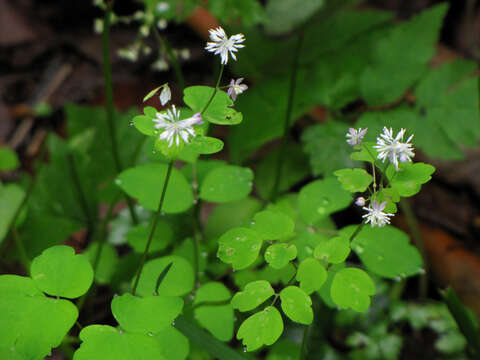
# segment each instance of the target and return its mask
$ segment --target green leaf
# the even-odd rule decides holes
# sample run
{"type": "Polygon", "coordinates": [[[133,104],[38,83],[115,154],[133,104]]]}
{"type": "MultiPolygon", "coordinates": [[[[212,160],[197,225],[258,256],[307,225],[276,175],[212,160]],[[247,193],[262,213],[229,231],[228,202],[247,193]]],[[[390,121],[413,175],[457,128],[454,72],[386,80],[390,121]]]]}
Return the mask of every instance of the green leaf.
{"type": "Polygon", "coordinates": [[[248,226],[254,214],[261,209],[262,205],[260,201],[251,197],[246,198],[235,202],[221,204],[215,207],[207,220],[205,231],[206,237],[210,239],[219,237],[220,236],[231,228],[241,226],[248,226]],[[235,217],[231,215],[235,213],[235,217]]]}
{"type": "Polygon", "coordinates": [[[248,283],[242,291],[236,293],[232,299],[231,303],[234,309],[237,309],[242,312],[249,311],[254,309],[261,304],[274,295],[274,291],[269,282],[265,280],[259,280],[248,283]]]}
{"type": "MultiPolygon", "coordinates": [[[[255,121],[245,121],[231,129],[229,134],[228,141],[232,162],[238,163],[242,162],[258,148],[267,142],[281,136],[284,130],[284,121],[278,121],[283,118],[284,120],[288,86],[288,77],[277,77],[267,79],[252,87],[244,94],[237,98],[235,106],[243,115],[245,119],[262,119],[255,121]]],[[[295,119],[309,110],[312,107],[302,101],[294,102],[291,119],[295,119]]],[[[278,46],[278,42],[274,45],[278,46]]],[[[293,120],[290,125],[293,125],[293,120]]]]}
{"type": "Polygon", "coordinates": [[[446,354],[453,354],[458,353],[464,351],[466,346],[466,342],[465,338],[462,334],[457,331],[451,331],[441,335],[435,343],[435,349],[440,352],[446,354]]]}
{"type": "Polygon", "coordinates": [[[217,256],[224,262],[232,265],[234,270],[241,270],[251,265],[258,257],[262,244],[262,239],[256,232],[250,229],[238,227],[240,228],[234,228],[228,231],[219,238],[218,242],[219,246],[217,256]]]}
{"type": "Polygon", "coordinates": [[[74,355],[73,360],[127,360],[139,358],[139,354],[142,359],[146,359],[167,360],[163,355],[164,351],[158,341],[153,337],[146,335],[126,332],[124,333],[110,326],[104,325],[92,325],[83,328],[79,335],[79,337],[82,343],[74,355]]]}
{"type": "Polygon", "coordinates": [[[350,253],[350,245],[349,238],[345,236],[338,236],[322,242],[315,247],[314,254],[315,258],[323,260],[329,263],[336,264],[344,262],[350,253]]]}
{"type": "Polygon", "coordinates": [[[345,268],[345,263],[341,263],[337,264],[334,264],[328,268],[327,275],[327,279],[326,281],[323,285],[318,292],[318,293],[327,306],[333,309],[337,307],[335,303],[333,301],[331,297],[331,288],[333,281],[334,278],[337,272],[342,269],[345,268]]]}
{"type": "Polygon", "coordinates": [[[200,198],[207,201],[221,203],[241,200],[247,196],[251,191],[253,178],[254,176],[252,171],[248,168],[230,165],[227,165],[215,168],[207,174],[200,188],[200,198]]]}
{"type": "Polygon", "coordinates": [[[298,287],[294,286],[289,286],[280,291],[281,306],[283,311],[292,321],[307,325],[311,324],[313,320],[313,311],[311,307],[312,303],[311,299],[306,292],[298,287]]]}
{"type": "Polygon", "coordinates": [[[267,306],[264,310],[253,315],[246,319],[239,328],[237,335],[237,339],[241,340],[246,347],[247,351],[253,351],[258,349],[263,345],[271,345],[276,342],[283,332],[283,321],[281,316],[277,309],[271,306],[267,306]]]}
{"type": "Polygon", "coordinates": [[[296,359],[300,359],[301,349],[301,345],[294,342],[288,339],[281,339],[270,348],[266,360],[283,360],[296,359]]]}
{"type": "Polygon", "coordinates": [[[196,136],[192,141],[185,149],[189,149],[198,154],[213,154],[219,152],[223,149],[224,145],[222,140],[216,138],[204,136],[196,136]]]}
{"type": "Polygon", "coordinates": [[[17,154],[14,151],[7,147],[0,147],[0,171],[10,171],[16,169],[20,165],[17,154]]]}
{"type": "MultiPolygon", "coordinates": [[[[294,185],[298,183],[310,174],[310,169],[307,158],[300,145],[291,143],[285,145],[284,155],[281,166],[281,172],[278,185],[278,192],[281,193],[289,189],[294,185]]],[[[268,153],[257,166],[255,170],[255,184],[260,196],[265,199],[270,199],[273,195],[273,191],[275,184],[276,170],[280,153],[280,147],[278,147],[268,153]]]]}
{"type": "MultiPolygon", "coordinates": [[[[421,256],[418,250],[409,243],[409,237],[402,231],[392,226],[378,227],[365,226],[356,236],[352,242],[351,247],[364,263],[368,270],[383,277],[394,279],[394,278],[412,276],[423,272],[422,268],[423,264],[421,256]]],[[[346,236],[354,232],[356,228],[355,226],[350,226],[340,231],[346,236]]]]}
{"type": "Polygon", "coordinates": [[[307,224],[312,224],[324,218],[333,213],[348,207],[352,199],[352,197],[350,193],[343,189],[337,179],[331,177],[312,182],[301,189],[299,194],[298,203],[301,217],[307,224]]]}
{"type": "MultiPolygon", "coordinates": [[[[173,240],[173,231],[170,225],[165,221],[160,219],[157,223],[155,232],[150,245],[149,251],[153,253],[154,252],[164,250],[173,240]]],[[[128,244],[138,253],[143,253],[145,249],[151,230],[152,224],[140,224],[131,228],[126,234],[128,244]]]]}
{"type": "MultiPolygon", "coordinates": [[[[103,285],[109,283],[114,275],[116,271],[119,260],[118,255],[114,247],[108,243],[104,243],[101,249],[97,267],[95,271],[94,277],[96,282],[103,285]]],[[[86,250],[84,254],[90,262],[93,268],[98,251],[99,243],[94,241],[86,250]]]]}
{"type": "MultiPolygon", "coordinates": [[[[234,125],[240,123],[242,120],[242,115],[230,107],[233,106],[233,102],[229,96],[223,90],[218,90],[208,107],[203,113],[202,118],[213,124],[226,125],[234,125]]],[[[186,88],[184,91],[184,103],[188,105],[194,112],[202,112],[214,92],[214,88],[203,86],[192,86],[186,88]]]]}
{"type": "Polygon", "coordinates": [[[415,96],[417,100],[417,107],[416,111],[423,119],[416,127],[411,129],[415,134],[416,142],[423,147],[425,143],[429,145],[428,150],[434,150],[435,145],[445,148],[442,143],[446,142],[448,147],[453,147],[450,154],[443,152],[442,157],[453,157],[458,153],[460,144],[468,146],[476,146],[476,141],[480,135],[480,125],[478,121],[479,112],[478,99],[476,92],[478,79],[471,74],[476,66],[475,62],[458,59],[447,63],[438,68],[430,70],[415,89],[415,96]],[[430,126],[426,129],[422,129],[423,122],[426,122],[437,130],[442,136],[437,139],[429,132],[430,126]],[[452,115],[458,120],[452,125],[452,115]]]}
{"type": "Polygon", "coordinates": [[[176,327],[196,346],[207,351],[211,355],[220,360],[244,360],[248,358],[216,339],[193,323],[181,316],[176,319],[176,327]]]}
{"type": "Polygon", "coordinates": [[[365,312],[368,308],[370,304],[370,296],[374,295],[375,291],[374,283],[367,273],[360,269],[356,268],[345,268],[338,271],[334,276],[330,291],[331,298],[336,305],[342,309],[346,309],[350,308],[358,312],[365,312]]]}
{"type": "MultiPolygon", "coordinates": [[[[111,151],[106,151],[106,145],[110,146],[108,121],[105,107],[92,107],[67,104],[65,108],[67,123],[67,132],[71,141],[79,136],[83,136],[87,130],[92,133],[91,139],[86,145],[84,150],[79,150],[86,156],[84,172],[87,174],[81,180],[84,189],[89,182],[103,186],[116,177],[118,173],[111,151]]],[[[138,109],[132,109],[124,113],[113,112],[120,160],[124,166],[132,165],[132,155],[136,153],[137,149],[144,140],[144,136],[131,125],[132,119],[138,114],[138,109]]],[[[53,198],[64,204],[63,197],[70,196],[78,203],[77,192],[72,190],[72,181],[66,181],[64,185],[50,179],[49,185],[52,189],[53,198]],[[68,186],[67,190],[63,193],[62,188],[68,186]]],[[[70,178],[68,163],[59,168],[68,174],[62,176],[66,178],[70,178]]],[[[66,156],[57,150],[50,149],[50,154],[66,156]]],[[[96,196],[99,188],[94,188],[92,192],[96,196]]],[[[65,206],[69,212],[71,206],[65,206]]],[[[157,111],[153,108],[154,112],[153,117],[157,111]]]]}
{"type": "Polygon", "coordinates": [[[257,278],[260,280],[266,280],[272,284],[281,284],[285,285],[289,283],[293,278],[295,276],[296,270],[293,264],[289,262],[289,264],[281,269],[275,269],[271,266],[267,266],[263,267],[264,268],[257,272],[257,278]]]}
{"type": "Polygon", "coordinates": [[[421,185],[429,181],[435,169],[432,165],[423,163],[401,163],[399,166],[399,171],[395,171],[395,169],[390,167],[387,171],[387,175],[389,178],[391,187],[401,196],[407,197],[415,195],[420,191],[421,185]]]}
{"type": "Polygon", "coordinates": [[[50,353],[51,349],[60,345],[64,337],[77,320],[78,312],[75,306],[69,301],[61,299],[54,299],[46,297],[36,286],[32,279],[15,275],[1,275],[0,280],[0,334],[0,353],[6,359],[33,359],[38,360],[43,359],[50,353]]]}
{"type": "Polygon", "coordinates": [[[254,230],[261,236],[263,240],[277,240],[288,237],[292,235],[294,230],[294,223],[292,219],[288,216],[283,213],[269,210],[265,210],[257,213],[254,217],[253,222],[252,229],[254,230]]]}
{"type": "Polygon", "coordinates": [[[357,164],[349,157],[352,150],[345,140],[345,136],[348,131],[348,126],[340,122],[331,121],[324,124],[315,125],[307,128],[302,135],[302,142],[304,146],[304,151],[308,154],[313,175],[330,175],[334,170],[353,167],[357,164]]]}
{"type": "MultiPolygon", "coordinates": [[[[314,256],[314,249],[321,243],[326,241],[330,236],[327,236],[326,234],[313,231],[307,228],[298,232],[298,233],[289,243],[296,245],[298,254],[297,257],[300,261],[302,261],[307,258],[314,256]]],[[[329,226],[327,230],[333,230],[329,226]]],[[[324,218],[326,219],[331,220],[328,218],[324,218]]]]}
{"type": "Polygon", "coordinates": [[[183,306],[183,301],[180,297],[172,296],[149,296],[141,298],[127,293],[121,296],[115,296],[112,301],[111,306],[112,313],[122,329],[131,332],[147,334],[152,333],[156,333],[170,326],[176,317],[181,313],[183,306]]]}
{"type": "Polygon", "coordinates": [[[148,261],[144,267],[138,283],[137,294],[144,296],[149,296],[154,294],[158,278],[165,268],[171,263],[173,264],[158,288],[158,294],[162,296],[182,296],[190,292],[194,286],[194,274],[193,269],[190,263],[182,257],[173,255],[174,256],[167,256],[148,261]]]}
{"type": "Polygon", "coordinates": [[[266,249],[265,254],[265,260],[272,268],[277,269],[281,269],[285,267],[288,263],[296,258],[297,254],[297,250],[295,246],[290,244],[281,243],[271,245],[266,249]]]}
{"type": "Polygon", "coordinates": [[[186,164],[181,168],[181,172],[184,174],[188,181],[193,183],[195,179],[198,185],[202,184],[204,180],[206,175],[212,170],[217,167],[219,167],[226,164],[226,162],[222,160],[212,159],[199,159],[194,163],[190,163],[186,164]]]}
{"type": "Polygon", "coordinates": [[[156,339],[161,345],[164,357],[169,360],[186,360],[190,352],[190,344],[187,338],[178,330],[174,326],[169,326],[154,335],[156,339]]]}
{"type": "Polygon", "coordinates": [[[475,355],[480,354],[480,336],[478,330],[478,324],[475,317],[470,310],[464,306],[452,288],[448,288],[441,292],[443,298],[449,310],[460,330],[467,340],[469,347],[475,355]]]}
{"type": "Polygon", "coordinates": [[[15,184],[4,185],[0,184],[0,245],[8,232],[15,215],[19,208],[22,203],[25,196],[25,191],[19,186],[15,184]]]}
{"type": "MultiPolygon", "coordinates": [[[[116,184],[122,188],[127,194],[138,199],[140,204],[151,210],[156,211],[158,207],[167,172],[168,165],[157,163],[148,163],[123,171],[116,180],[116,184]]],[[[190,208],[193,203],[193,194],[190,185],[181,172],[173,167],[169,180],[162,209],[165,213],[178,213],[183,212],[190,208]]]]}
{"type": "Polygon", "coordinates": [[[225,286],[223,283],[215,282],[210,282],[203,285],[198,289],[193,303],[196,307],[194,311],[194,315],[199,324],[210,332],[213,336],[222,341],[229,341],[233,337],[234,321],[234,314],[232,305],[228,303],[221,305],[214,304],[210,305],[209,302],[220,302],[229,301],[231,297],[230,291],[225,286]],[[206,302],[208,304],[201,305],[206,302]]]}
{"type": "Polygon", "coordinates": [[[258,0],[213,0],[208,2],[208,6],[211,13],[222,23],[226,24],[237,23],[238,19],[240,18],[243,25],[248,27],[260,23],[264,22],[265,18],[263,6],[261,4],[258,0]]]}
{"type": "MultiPolygon", "coordinates": [[[[370,163],[377,160],[378,156],[378,152],[374,147],[377,143],[373,142],[364,141],[361,146],[358,145],[354,146],[355,152],[352,152],[350,156],[352,160],[364,161],[370,163]]],[[[378,134],[382,131],[380,126],[376,133],[373,128],[368,131],[366,135],[373,134],[378,134]]]]}
{"type": "MultiPolygon", "coordinates": [[[[44,208],[33,208],[29,206],[26,219],[20,230],[20,235],[24,243],[27,253],[30,258],[40,255],[43,250],[52,246],[60,244],[68,238],[68,236],[83,228],[83,227],[79,222],[71,220],[61,216],[54,216],[45,212],[44,208]]],[[[32,198],[30,198],[29,203],[32,203],[32,198]]]]}
{"type": "Polygon", "coordinates": [[[75,255],[74,249],[69,246],[59,245],[44,250],[41,255],[37,257],[32,261],[31,270],[31,275],[38,288],[49,295],[70,298],[76,298],[81,296],[87,292],[93,280],[93,270],[87,257],[83,255],[75,255]]]}
{"type": "Polygon", "coordinates": [[[356,168],[354,169],[343,169],[335,171],[334,174],[341,183],[343,188],[351,192],[364,192],[373,181],[373,177],[363,169],[356,168]]]}
{"type": "Polygon", "coordinates": [[[301,262],[298,268],[297,272],[296,279],[300,284],[300,288],[305,291],[308,295],[320,289],[327,279],[327,272],[323,266],[315,259],[311,258],[307,258],[301,262]]]}
{"type": "Polygon", "coordinates": [[[298,6],[298,3],[294,0],[274,0],[272,1],[268,1],[266,8],[266,18],[267,16],[266,31],[268,34],[275,35],[284,34],[291,31],[298,25],[304,22],[325,5],[325,0],[307,0],[302,2],[302,6],[298,6]]]}
{"type": "Polygon", "coordinates": [[[443,19],[449,7],[444,3],[431,8],[412,18],[407,22],[402,23],[393,28],[388,35],[379,41],[373,49],[372,54],[371,65],[364,71],[360,85],[364,98],[369,105],[377,105],[391,103],[400,98],[408,88],[412,86],[426,70],[428,62],[435,53],[435,45],[438,39],[443,19]]]}
{"type": "Polygon", "coordinates": [[[143,134],[149,136],[153,136],[155,135],[157,131],[154,126],[155,125],[152,118],[146,115],[138,115],[133,118],[133,123],[137,129],[139,131],[143,134]]]}

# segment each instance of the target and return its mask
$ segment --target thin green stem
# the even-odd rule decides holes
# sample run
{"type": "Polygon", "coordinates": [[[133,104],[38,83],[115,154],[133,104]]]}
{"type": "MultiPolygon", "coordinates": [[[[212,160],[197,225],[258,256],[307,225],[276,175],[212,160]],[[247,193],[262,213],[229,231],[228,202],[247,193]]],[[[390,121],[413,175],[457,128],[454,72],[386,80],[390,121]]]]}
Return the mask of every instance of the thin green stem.
{"type": "Polygon", "coordinates": [[[219,88],[219,87],[222,77],[224,70],[225,65],[222,64],[220,70],[219,75],[217,79],[216,85],[213,92],[205,106],[200,113],[203,114],[207,109],[213,100],[219,88]]]}
{"type": "Polygon", "coordinates": [[[160,46],[164,48],[171,62],[179,84],[180,90],[182,93],[185,86],[185,82],[181,68],[177,57],[174,53],[169,43],[165,38],[161,36],[155,24],[152,27],[154,35],[158,42],[160,46]]]}
{"type": "MultiPolygon", "coordinates": [[[[107,235],[108,225],[113,215],[113,212],[118,201],[122,193],[118,192],[111,203],[109,205],[106,215],[103,220],[101,226],[101,235],[96,253],[94,259],[92,266],[95,274],[100,260],[104,245],[107,239],[107,235]]],[[[142,137],[139,141],[133,155],[131,160],[132,166],[135,164],[138,157],[140,153],[141,148],[145,142],[146,138],[142,137]]],[[[84,294],[78,301],[77,306],[79,314],[83,307],[87,298],[95,289],[95,285],[93,285],[86,294],[84,294]]]]}
{"type": "Polygon", "coordinates": [[[89,209],[87,198],[84,192],[79,176],[74,157],[71,152],[67,156],[68,163],[70,170],[71,176],[78,195],[79,202],[85,217],[87,224],[88,232],[91,236],[94,231],[94,221],[91,213],[89,209]]]}
{"type": "MultiPolygon", "coordinates": [[[[116,129],[114,121],[113,88],[110,55],[110,23],[112,12],[113,1],[107,5],[104,17],[102,43],[105,90],[107,113],[107,121],[112,152],[117,173],[119,173],[123,170],[119,153],[116,133],[116,129]]],[[[138,221],[133,202],[129,196],[125,194],[126,200],[133,223],[137,225],[138,221]]]]}
{"type": "Polygon", "coordinates": [[[425,266],[425,268],[422,274],[420,274],[419,284],[419,295],[421,299],[425,299],[427,295],[428,291],[428,263],[423,243],[423,241],[419,225],[415,215],[409,203],[405,199],[401,199],[399,203],[400,207],[405,215],[407,223],[412,235],[413,240],[417,248],[420,252],[422,256],[425,266]]]}
{"type": "MultiPolygon", "coordinates": [[[[287,287],[294,283],[296,277],[297,271],[295,271],[295,272],[286,284],[285,287],[287,287]]],[[[274,296],[274,298],[271,303],[270,306],[274,306],[280,295],[277,292],[274,296]]],[[[292,264],[293,266],[293,263],[292,264]]]]}
{"type": "Polygon", "coordinates": [[[271,199],[275,200],[278,194],[282,169],[283,159],[285,154],[286,148],[287,139],[289,131],[292,113],[296,84],[297,73],[300,55],[301,50],[304,38],[304,33],[305,32],[301,31],[298,36],[297,42],[294,55],[290,80],[289,90],[285,120],[283,131],[283,136],[282,136],[277,159],[274,182],[271,199]]]}
{"type": "MultiPolygon", "coordinates": [[[[37,175],[41,170],[45,163],[44,160],[43,162],[46,152],[46,141],[44,141],[41,146],[40,152],[38,157],[40,162],[38,167],[35,172],[29,184],[24,197],[18,208],[17,208],[11,221],[8,227],[8,232],[13,234],[12,235],[15,240],[15,235],[12,233],[16,223],[21,213],[28,201],[33,191],[37,179],[37,175]]],[[[8,242],[6,240],[3,247],[0,250],[0,258],[3,258],[4,251],[6,251],[8,242]]]]}
{"type": "Polygon", "coordinates": [[[358,225],[358,226],[352,235],[350,236],[349,240],[350,244],[352,240],[353,242],[353,240],[360,232],[365,224],[363,221],[358,225]]]}
{"type": "Polygon", "coordinates": [[[158,207],[154,217],[152,226],[146,246],[141,258],[132,290],[132,295],[135,295],[138,284],[145,262],[147,258],[149,249],[157,226],[157,224],[161,214],[166,192],[174,162],[174,160],[171,160],[168,166],[167,172],[164,183],[158,207]]]}
{"type": "Polygon", "coordinates": [[[197,170],[196,163],[193,163],[192,166],[193,180],[192,185],[194,197],[194,206],[192,210],[193,236],[194,258],[194,262],[195,284],[199,283],[198,282],[199,274],[199,243],[203,238],[203,234],[200,223],[199,219],[200,215],[200,200],[198,194],[198,183],[197,170]]]}
{"type": "MultiPolygon", "coordinates": [[[[198,184],[196,170],[196,166],[194,162],[193,167],[193,188],[195,203],[192,213],[193,221],[194,234],[193,238],[194,256],[194,264],[195,284],[197,284],[199,275],[199,241],[203,237],[199,220],[200,205],[200,201],[198,197],[198,184]]],[[[215,87],[211,95],[204,108],[202,109],[201,114],[205,112],[213,100],[218,90],[221,81],[225,66],[222,63],[220,70],[219,75],[217,79],[215,87]]]]}
{"type": "MultiPolygon", "coordinates": [[[[405,215],[408,226],[411,232],[414,243],[417,248],[420,252],[422,256],[425,266],[424,273],[420,274],[419,289],[419,297],[422,299],[426,298],[428,290],[428,263],[418,222],[414,213],[409,204],[405,199],[401,199],[399,203],[400,207],[405,215]]],[[[377,168],[380,173],[381,177],[381,183],[382,185],[384,180],[388,186],[390,182],[387,176],[385,176],[385,172],[388,165],[388,163],[384,170],[377,168]]],[[[373,164],[375,164],[375,158],[368,148],[364,144],[364,148],[365,148],[372,158],[373,164]]],[[[396,176],[396,172],[393,176],[396,176]]]]}
{"type": "Polygon", "coordinates": [[[18,233],[16,228],[14,226],[12,229],[12,234],[15,242],[18,249],[21,261],[28,273],[30,268],[31,262],[27,254],[25,247],[21,238],[18,233]]]}
{"type": "Polygon", "coordinates": [[[302,340],[301,349],[299,360],[305,360],[307,357],[308,341],[311,327],[313,323],[310,325],[305,326],[302,340]]]}

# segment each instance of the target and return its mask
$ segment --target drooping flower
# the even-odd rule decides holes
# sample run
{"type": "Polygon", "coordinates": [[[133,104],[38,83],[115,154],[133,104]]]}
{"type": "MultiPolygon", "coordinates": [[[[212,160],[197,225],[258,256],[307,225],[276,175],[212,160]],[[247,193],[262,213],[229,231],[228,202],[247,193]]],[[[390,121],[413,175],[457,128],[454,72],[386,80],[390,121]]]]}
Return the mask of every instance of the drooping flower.
{"type": "Polygon", "coordinates": [[[363,129],[363,131],[360,127],[358,130],[351,128],[349,128],[349,132],[346,134],[347,140],[346,140],[349,145],[353,146],[362,144],[362,141],[361,141],[366,134],[368,128],[363,129]]]}
{"type": "Polygon", "coordinates": [[[171,97],[171,91],[167,83],[163,87],[159,97],[162,106],[163,106],[170,101],[171,97]]]}
{"type": "Polygon", "coordinates": [[[228,88],[227,94],[231,97],[233,101],[236,101],[236,97],[248,89],[248,85],[242,84],[243,78],[240,78],[235,81],[233,78],[231,81],[228,88]]]}
{"type": "Polygon", "coordinates": [[[394,214],[388,213],[383,212],[386,206],[387,202],[378,203],[376,200],[373,200],[368,207],[363,207],[362,209],[367,211],[367,213],[361,217],[366,219],[365,223],[370,223],[372,227],[376,226],[381,227],[385,226],[386,224],[390,224],[390,220],[389,217],[394,216],[394,214]]]}
{"type": "Polygon", "coordinates": [[[228,54],[230,53],[231,56],[235,61],[236,59],[234,52],[237,52],[239,48],[243,48],[245,46],[241,43],[245,41],[244,35],[240,33],[232,36],[228,38],[225,32],[220,26],[216,29],[211,29],[209,30],[211,42],[207,42],[207,46],[205,48],[207,51],[212,52],[216,55],[220,54],[221,59],[221,63],[225,65],[228,61],[228,54]]]}
{"type": "Polygon", "coordinates": [[[394,164],[396,170],[398,170],[398,162],[404,162],[411,161],[414,156],[413,148],[413,144],[410,143],[414,135],[411,135],[404,143],[403,139],[406,130],[402,128],[394,139],[392,128],[388,129],[384,126],[383,132],[377,139],[377,145],[373,147],[379,152],[378,158],[383,162],[388,158],[391,163],[394,164]]]}
{"type": "Polygon", "coordinates": [[[362,206],[364,206],[366,202],[365,198],[361,197],[358,197],[355,202],[355,205],[360,206],[364,207],[362,206]]]}
{"type": "Polygon", "coordinates": [[[160,134],[159,139],[168,142],[168,147],[172,146],[175,141],[177,147],[180,143],[180,139],[189,144],[189,138],[196,136],[193,126],[202,124],[202,117],[200,113],[196,113],[191,117],[180,121],[180,111],[176,109],[174,104],[171,109],[168,109],[166,113],[156,113],[157,118],[153,120],[155,129],[163,129],[162,133],[160,134]]]}

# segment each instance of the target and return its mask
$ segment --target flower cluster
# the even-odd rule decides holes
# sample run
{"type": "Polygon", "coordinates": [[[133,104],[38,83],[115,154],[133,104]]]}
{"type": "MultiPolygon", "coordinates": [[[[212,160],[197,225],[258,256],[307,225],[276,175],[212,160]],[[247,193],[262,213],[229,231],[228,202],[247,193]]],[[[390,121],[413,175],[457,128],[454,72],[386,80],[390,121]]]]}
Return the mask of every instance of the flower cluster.
{"type": "MultiPolygon", "coordinates": [[[[377,158],[383,162],[387,159],[394,165],[396,171],[399,171],[399,162],[411,162],[414,155],[413,145],[411,142],[413,134],[404,142],[404,138],[406,130],[402,128],[395,137],[392,128],[389,129],[384,126],[383,131],[377,138],[377,142],[373,147],[377,150],[378,154],[377,158]]],[[[387,202],[380,203],[376,200],[371,201],[367,208],[364,206],[367,201],[364,197],[358,197],[355,202],[356,206],[360,206],[367,212],[363,217],[366,223],[370,223],[372,227],[377,226],[381,227],[391,223],[389,217],[392,217],[394,214],[384,212],[387,202]]],[[[362,145],[362,140],[365,136],[368,128],[364,129],[361,128],[357,129],[350,128],[346,136],[348,144],[352,146],[362,145]]]]}
{"type": "MultiPolygon", "coordinates": [[[[191,137],[197,135],[193,126],[202,124],[202,114],[198,113],[187,119],[180,120],[180,112],[174,105],[164,113],[156,113],[156,119],[153,119],[154,127],[158,130],[162,130],[159,136],[159,140],[168,142],[168,148],[174,145],[179,146],[181,140],[185,143],[189,143],[191,137]]],[[[229,54],[236,61],[235,52],[244,47],[243,43],[245,39],[243,34],[238,34],[228,37],[222,27],[209,30],[211,42],[207,42],[206,50],[220,56],[222,65],[228,64],[229,54]]],[[[238,95],[246,91],[249,87],[242,83],[243,77],[236,80],[232,79],[228,87],[227,94],[235,101],[238,95]]],[[[171,91],[167,83],[160,88],[162,88],[159,98],[162,106],[166,105],[171,99],[171,91]]]]}

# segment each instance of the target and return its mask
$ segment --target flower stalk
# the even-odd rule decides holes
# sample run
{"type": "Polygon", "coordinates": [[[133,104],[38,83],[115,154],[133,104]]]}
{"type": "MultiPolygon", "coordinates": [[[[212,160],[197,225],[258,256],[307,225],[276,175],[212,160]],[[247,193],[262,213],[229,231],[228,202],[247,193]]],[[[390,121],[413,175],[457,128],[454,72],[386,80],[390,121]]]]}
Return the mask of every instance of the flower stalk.
{"type": "MultiPolygon", "coordinates": [[[[112,13],[113,0],[107,6],[104,17],[102,41],[103,59],[105,90],[107,113],[107,122],[109,131],[109,135],[111,143],[112,153],[116,170],[118,174],[123,170],[119,154],[115,123],[114,122],[113,88],[110,55],[110,24],[112,13]]],[[[132,221],[134,224],[138,224],[138,218],[135,211],[132,199],[127,195],[125,195],[126,200],[132,221]]]]}
{"type": "Polygon", "coordinates": [[[174,160],[171,160],[168,166],[167,172],[164,183],[158,207],[154,217],[152,226],[147,242],[146,246],[141,258],[140,262],[132,289],[132,295],[135,295],[141,274],[147,258],[149,249],[161,214],[166,192],[174,162],[174,160]]]}

